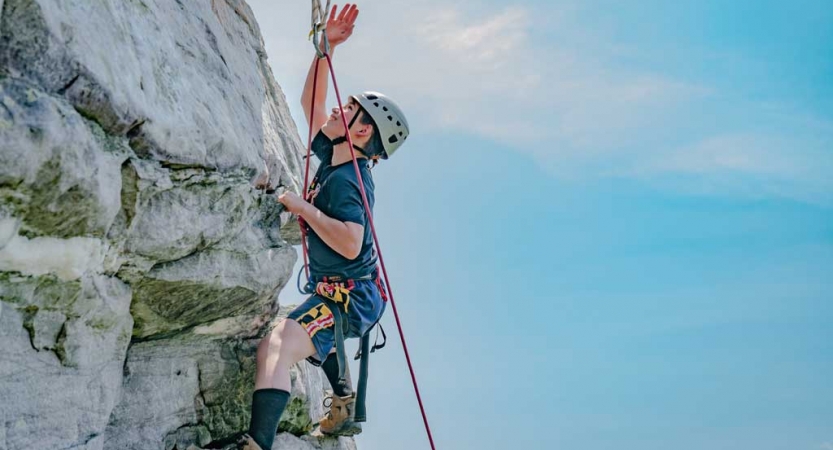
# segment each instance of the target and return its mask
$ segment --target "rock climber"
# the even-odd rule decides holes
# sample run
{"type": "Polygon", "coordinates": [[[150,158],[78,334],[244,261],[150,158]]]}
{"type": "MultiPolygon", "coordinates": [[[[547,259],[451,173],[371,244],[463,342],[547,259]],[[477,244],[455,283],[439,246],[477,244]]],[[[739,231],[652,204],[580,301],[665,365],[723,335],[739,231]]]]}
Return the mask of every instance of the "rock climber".
{"type": "MultiPolygon", "coordinates": [[[[310,277],[315,293],[295,309],[260,342],[257,351],[257,368],[249,432],[242,437],[239,448],[246,450],[271,450],[280,417],[290,397],[290,367],[304,358],[323,369],[333,389],[329,410],[319,423],[321,433],[333,435],[352,435],[361,432],[360,424],[354,422],[355,396],[347,367],[343,369],[344,377],[339,376],[339,363],[335,350],[337,314],[344,318],[343,335],[348,338],[361,337],[377,323],[385,309],[384,288],[378,277],[377,258],[373,248],[373,239],[345,131],[338,106],[328,116],[325,109],[329,72],[326,64],[320,64],[314,93],[315,58],[307,76],[301,100],[306,118],[314,106],[310,127],[318,132],[312,143],[312,151],[320,159],[320,166],[304,198],[292,192],[279,195],[279,201],[307,227],[310,277]]],[[[371,211],[374,203],[374,183],[369,169],[381,159],[387,159],[407,139],[409,128],[401,109],[390,98],[375,92],[351,96],[343,108],[371,211]]],[[[346,4],[339,14],[337,6],[333,7],[326,26],[331,56],[336,47],[350,39],[359,11],[355,5],[346,4]]]]}

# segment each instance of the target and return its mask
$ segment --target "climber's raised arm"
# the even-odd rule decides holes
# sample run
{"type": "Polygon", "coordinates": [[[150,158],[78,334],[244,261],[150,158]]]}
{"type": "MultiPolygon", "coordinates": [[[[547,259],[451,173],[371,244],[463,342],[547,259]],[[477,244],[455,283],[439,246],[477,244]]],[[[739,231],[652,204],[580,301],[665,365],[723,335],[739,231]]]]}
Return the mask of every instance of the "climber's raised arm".
{"type": "MultiPolygon", "coordinates": [[[[326,29],[326,33],[330,44],[330,56],[332,56],[336,47],[344,42],[351,36],[355,22],[359,12],[356,5],[346,4],[339,14],[337,5],[333,5],[326,29]]],[[[326,108],[326,99],[328,87],[329,69],[325,60],[319,66],[315,96],[315,112],[309,127],[316,132],[326,123],[328,116],[326,108]]],[[[310,118],[310,111],[313,105],[313,85],[315,81],[315,68],[317,56],[315,56],[310,66],[301,98],[301,102],[305,118],[308,122],[310,118]]]]}
{"type": "MultiPolygon", "coordinates": [[[[329,69],[327,63],[319,64],[318,77],[315,96],[315,112],[311,123],[307,123],[316,133],[327,120],[326,103],[326,97],[328,85],[329,69]]],[[[319,57],[315,56],[309,70],[301,99],[304,112],[304,118],[309,122],[310,118],[310,108],[312,107],[313,89],[313,83],[315,72],[315,66],[317,58],[319,57]]]]}

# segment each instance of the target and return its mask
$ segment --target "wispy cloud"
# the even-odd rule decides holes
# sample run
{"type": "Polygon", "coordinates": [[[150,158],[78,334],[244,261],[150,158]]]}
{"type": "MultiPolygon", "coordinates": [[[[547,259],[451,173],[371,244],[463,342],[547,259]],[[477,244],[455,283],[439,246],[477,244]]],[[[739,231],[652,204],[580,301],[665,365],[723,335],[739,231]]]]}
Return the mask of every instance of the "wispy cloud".
{"type": "MultiPolygon", "coordinates": [[[[522,7],[491,8],[476,0],[451,4],[435,0],[411,1],[408,20],[390,20],[402,16],[399,6],[383,3],[362,9],[353,40],[337,52],[335,58],[339,79],[346,90],[374,89],[390,93],[412,110],[414,127],[421,131],[442,129],[474,133],[509,142],[528,144],[554,139],[565,141],[573,150],[560,145],[555,154],[584,151],[586,146],[603,148],[614,131],[637,127],[658,107],[704,93],[703,88],[667,78],[659,74],[611,72],[584,48],[573,49],[533,37],[533,26],[548,26],[540,18],[545,12],[522,7]]],[[[299,91],[311,53],[306,42],[296,38],[306,29],[306,24],[280,19],[292,15],[291,11],[253,1],[256,12],[276,11],[259,15],[273,67],[288,94],[299,91]]],[[[545,11],[548,17],[561,17],[551,11],[545,11]]],[[[294,17],[303,17],[300,7],[294,17]]]]}
{"type": "MultiPolygon", "coordinates": [[[[771,114],[758,110],[758,105],[733,102],[731,112],[724,105],[730,95],[696,79],[678,79],[639,63],[639,49],[606,39],[603,33],[584,32],[568,1],[536,7],[519,5],[504,8],[478,0],[450,3],[433,0],[410,1],[407,19],[402,17],[401,7],[384,1],[362,9],[353,40],[334,56],[342,89],[350,91],[371,89],[389,93],[405,106],[415,133],[429,133],[442,130],[474,134],[497,140],[533,157],[558,176],[582,177],[621,176],[648,179],[676,174],[701,180],[728,195],[742,195],[755,188],[734,188],[743,184],[776,183],[788,198],[826,198],[831,189],[818,167],[830,168],[830,125],[816,119],[790,120],[785,132],[771,114]],[[752,127],[732,128],[731,122],[739,116],[750,122],[768,121],[774,125],[763,135],[752,127]],[[692,124],[715,121],[714,125],[697,128],[692,124]],[[741,183],[728,182],[734,177],[746,177],[741,183]]],[[[304,17],[303,7],[296,14],[283,5],[271,16],[259,15],[273,66],[289,97],[297,96],[312,52],[298,37],[308,25],[279,20],[284,16],[304,17]]],[[[256,12],[274,8],[253,0],[256,12]]]]}
{"type": "MultiPolygon", "coordinates": [[[[796,200],[829,206],[833,204],[833,135],[833,126],[807,117],[794,117],[790,120],[775,119],[780,127],[752,132],[731,132],[706,136],[696,142],[677,147],[657,149],[643,152],[631,162],[610,171],[610,175],[652,180],[688,192],[713,195],[730,193],[750,198],[779,198],[796,200]]],[[[759,114],[759,120],[766,122],[763,115],[759,114]]]]}
{"type": "Polygon", "coordinates": [[[513,53],[527,43],[529,22],[527,10],[516,7],[510,7],[505,10],[469,23],[459,10],[448,8],[434,13],[417,26],[415,30],[418,36],[436,48],[469,63],[473,62],[495,67],[511,62],[513,53]]]}
{"type": "Polygon", "coordinates": [[[701,141],[675,151],[671,151],[654,161],[652,165],[644,167],[649,171],[668,172],[666,171],[699,174],[717,171],[729,171],[743,173],[778,174],[791,177],[798,176],[811,168],[809,161],[802,161],[791,156],[788,147],[794,142],[777,135],[772,136],[749,134],[729,134],[705,138],[701,141]]]}
{"type": "Polygon", "coordinates": [[[449,5],[422,1],[425,11],[394,34],[363,49],[378,56],[380,61],[397,61],[376,70],[359,72],[362,82],[388,87],[422,114],[416,124],[431,129],[441,129],[473,133],[516,145],[519,150],[540,154],[545,144],[550,149],[537,156],[553,158],[568,155],[597,153],[617,150],[607,144],[616,143],[617,130],[627,130],[648,122],[663,106],[705,93],[703,88],[650,73],[611,73],[592,59],[583,57],[579,48],[574,50],[534,38],[532,18],[542,12],[518,6],[493,10],[468,3],[449,5]]]}

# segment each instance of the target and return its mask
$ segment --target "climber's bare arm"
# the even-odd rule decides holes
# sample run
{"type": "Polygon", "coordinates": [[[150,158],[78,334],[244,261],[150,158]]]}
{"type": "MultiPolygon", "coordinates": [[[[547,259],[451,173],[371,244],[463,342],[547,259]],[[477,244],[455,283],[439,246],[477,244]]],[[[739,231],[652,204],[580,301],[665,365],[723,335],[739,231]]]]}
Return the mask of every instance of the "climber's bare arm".
{"type": "MultiPolygon", "coordinates": [[[[315,112],[310,125],[311,129],[317,132],[327,121],[326,100],[328,86],[329,70],[325,60],[319,66],[317,81],[315,79],[315,68],[317,56],[315,56],[310,66],[301,98],[301,102],[304,112],[305,119],[309,122],[310,118],[310,111],[313,106],[312,98],[315,98],[315,112]],[[312,89],[315,83],[316,87],[314,94],[312,89]]],[[[336,47],[344,42],[351,36],[355,22],[359,12],[355,4],[346,4],[337,15],[338,5],[333,5],[326,29],[327,36],[330,44],[330,56],[332,56],[336,47]]]]}
{"type": "Polygon", "coordinates": [[[319,65],[318,76],[315,95],[314,115],[310,124],[310,111],[312,107],[313,89],[313,85],[315,74],[315,64],[318,57],[315,56],[309,70],[301,100],[304,112],[304,116],[312,130],[319,130],[327,120],[326,103],[326,97],[328,85],[329,69],[326,63],[319,65]]]}
{"type": "Polygon", "coordinates": [[[361,250],[364,233],[364,225],[352,222],[344,222],[330,217],[326,215],[310,203],[305,201],[299,196],[292,192],[287,192],[279,196],[279,201],[284,204],[287,210],[302,217],[325,243],[329,247],[346,258],[352,260],[358,257],[361,250]]]}

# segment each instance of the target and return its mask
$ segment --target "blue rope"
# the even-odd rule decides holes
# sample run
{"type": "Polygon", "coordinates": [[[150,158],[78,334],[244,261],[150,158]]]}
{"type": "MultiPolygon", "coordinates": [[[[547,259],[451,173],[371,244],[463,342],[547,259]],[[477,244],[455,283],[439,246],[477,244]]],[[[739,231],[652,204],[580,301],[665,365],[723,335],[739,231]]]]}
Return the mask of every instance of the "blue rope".
{"type": "Polygon", "coordinates": [[[298,273],[296,280],[297,290],[303,295],[310,295],[314,293],[314,285],[311,279],[308,279],[306,284],[302,289],[301,283],[302,275],[307,265],[303,265],[298,273]]]}

